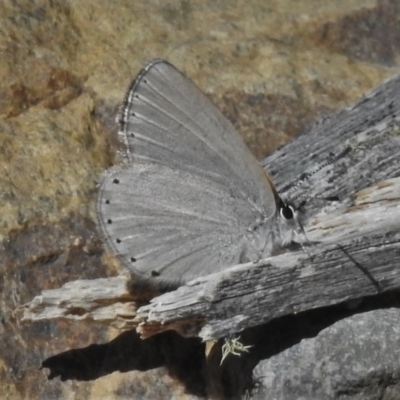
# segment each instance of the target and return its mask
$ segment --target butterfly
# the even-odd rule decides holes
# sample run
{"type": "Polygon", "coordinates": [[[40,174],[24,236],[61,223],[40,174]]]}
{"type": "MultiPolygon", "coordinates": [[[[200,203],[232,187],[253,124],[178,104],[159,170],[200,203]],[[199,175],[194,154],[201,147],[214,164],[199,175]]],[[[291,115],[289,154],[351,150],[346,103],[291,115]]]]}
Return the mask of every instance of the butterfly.
{"type": "Polygon", "coordinates": [[[182,73],[167,61],[156,59],[149,63],[130,85],[117,118],[120,129],[119,133],[127,148],[127,162],[106,172],[99,189],[97,206],[98,226],[104,235],[107,246],[139,280],[156,284],[181,284],[195,278],[224,270],[233,265],[249,261],[255,262],[290,242],[299,229],[296,210],[280,198],[271,180],[231,124],[202,92],[182,73]]]}

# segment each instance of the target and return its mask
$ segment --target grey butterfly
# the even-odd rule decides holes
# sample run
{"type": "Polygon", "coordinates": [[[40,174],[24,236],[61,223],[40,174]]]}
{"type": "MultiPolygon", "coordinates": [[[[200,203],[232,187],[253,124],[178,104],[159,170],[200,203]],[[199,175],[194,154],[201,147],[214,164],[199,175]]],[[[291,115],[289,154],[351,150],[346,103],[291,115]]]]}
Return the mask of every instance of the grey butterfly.
{"type": "Polygon", "coordinates": [[[229,122],[191,81],[167,61],[157,59],[147,65],[130,86],[117,119],[120,125],[120,133],[127,146],[128,162],[107,172],[100,187],[97,206],[98,224],[105,237],[108,246],[138,279],[156,283],[182,283],[197,277],[220,271],[239,263],[258,260],[291,241],[293,232],[298,232],[298,224],[292,207],[281,200],[268,176],[229,122]]]}

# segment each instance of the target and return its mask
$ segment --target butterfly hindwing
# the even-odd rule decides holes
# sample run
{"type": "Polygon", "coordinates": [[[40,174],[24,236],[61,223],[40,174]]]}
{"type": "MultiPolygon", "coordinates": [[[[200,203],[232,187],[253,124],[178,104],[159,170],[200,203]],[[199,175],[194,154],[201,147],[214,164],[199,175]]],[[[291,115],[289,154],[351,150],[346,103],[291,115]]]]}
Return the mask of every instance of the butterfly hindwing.
{"type": "MultiPolygon", "coordinates": [[[[133,164],[121,169],[117,169],[106,177],[101,187],[101,194],[98,206],[101,212],[99,218],[100,225],[107,236],[107,243],[114,253],[119,255],[125,264],[141,277],[148,278],[155,274],[166,280],[187,280],[203,275],[219,271],[222,266],[238,264],[246,230],[235,218],[237,208],[246,206],[237,202],[236,198],[230,195],[225,186],[215,184],[210,185],[208,180],[202,177],[196,177],[189,173],[149,164],[133,164]]],[[[247,215],[241,217],[249,221],[253,220],[253,213],[248,209],[247,215]]]]}

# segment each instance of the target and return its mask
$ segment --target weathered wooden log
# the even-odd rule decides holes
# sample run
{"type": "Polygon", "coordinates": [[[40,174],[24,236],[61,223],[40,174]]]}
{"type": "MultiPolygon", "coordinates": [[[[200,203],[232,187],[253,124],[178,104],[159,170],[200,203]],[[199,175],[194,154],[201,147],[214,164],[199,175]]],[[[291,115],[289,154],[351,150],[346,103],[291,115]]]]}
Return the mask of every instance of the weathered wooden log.
{"type": "Polygon", "coordinates": [[[283,198],[291,199],[298,206],[305,198],[338,196],[341,201],[333,203],[315,199],[307,200],[305,230],[308,238],[313,244],[307,247],[308,254],[301,250],[289,251],[258,263],[236,266],[222,273],[199,278],[176,290],[154,298],[151,303],[140,308],[134,322],[132,316],[137,305],[133,302],[129,304],[126,278],[91,281],[86,293],[83,286],[74,286],[69,295],[62,289],[47,291],[27,305],[24,319],[60,318],[77,318],[109,322],[118,321],[116,325],[124,329],[140,324],[139,330],[144,337],[173,328],[186,336],[201,336],[205,341],[224,337],[281,316],[356,299],[400,288],[400,178],[400,142],[400,75],[381,85],[354,105],[316,124],[309,133],[295,140],[269,157],[264,163],[283,198]],[[101,292],[112,286],[112,297],[107,297],[106,306],[100,310],[105,295],[101,292]],[[113,302],[123,304],[130,311],[120,311],[110,306],[113,302]],[[78,308],[75,303],[78,296],[81,300],[78,308]],[[127,314],[121,320],[120,314],[127,314]]]}
{"type": "Polygon", "coordinates": [[[383,182],[360,193],[354,206],[342,210],[336,214],[327,214],[313,219],[313,224],[308,233],[312,239],[325,237],[324,244],[313,246],[309,249],[312,259],[301,250],[272,257],[257,264],[241,265],[224,272],[197,279],[173,292],[167,293],[152,300],[151,304],[138,309],[138,317],[144,321],[139,330],[144,337],[173,328],[184,335],[197,335],[206,340],[214,340],[231,335],[253,326],[259,325],[281,316],[305,311],[400,288],[400,189],[400,177],[383,182]]]}

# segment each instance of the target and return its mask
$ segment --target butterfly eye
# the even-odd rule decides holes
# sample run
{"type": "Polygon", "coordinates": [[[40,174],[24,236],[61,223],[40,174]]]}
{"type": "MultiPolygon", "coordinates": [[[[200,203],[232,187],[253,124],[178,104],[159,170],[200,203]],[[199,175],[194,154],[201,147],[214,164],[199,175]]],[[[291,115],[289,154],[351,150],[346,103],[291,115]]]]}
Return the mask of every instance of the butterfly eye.
{"type": "Polygon", "coordinates": [[[283,218],[287,220],[290,220],[294,218],[294,209],[291,205],[283,204],[283,205],[280,209],[280,213],[283,218]]]}

